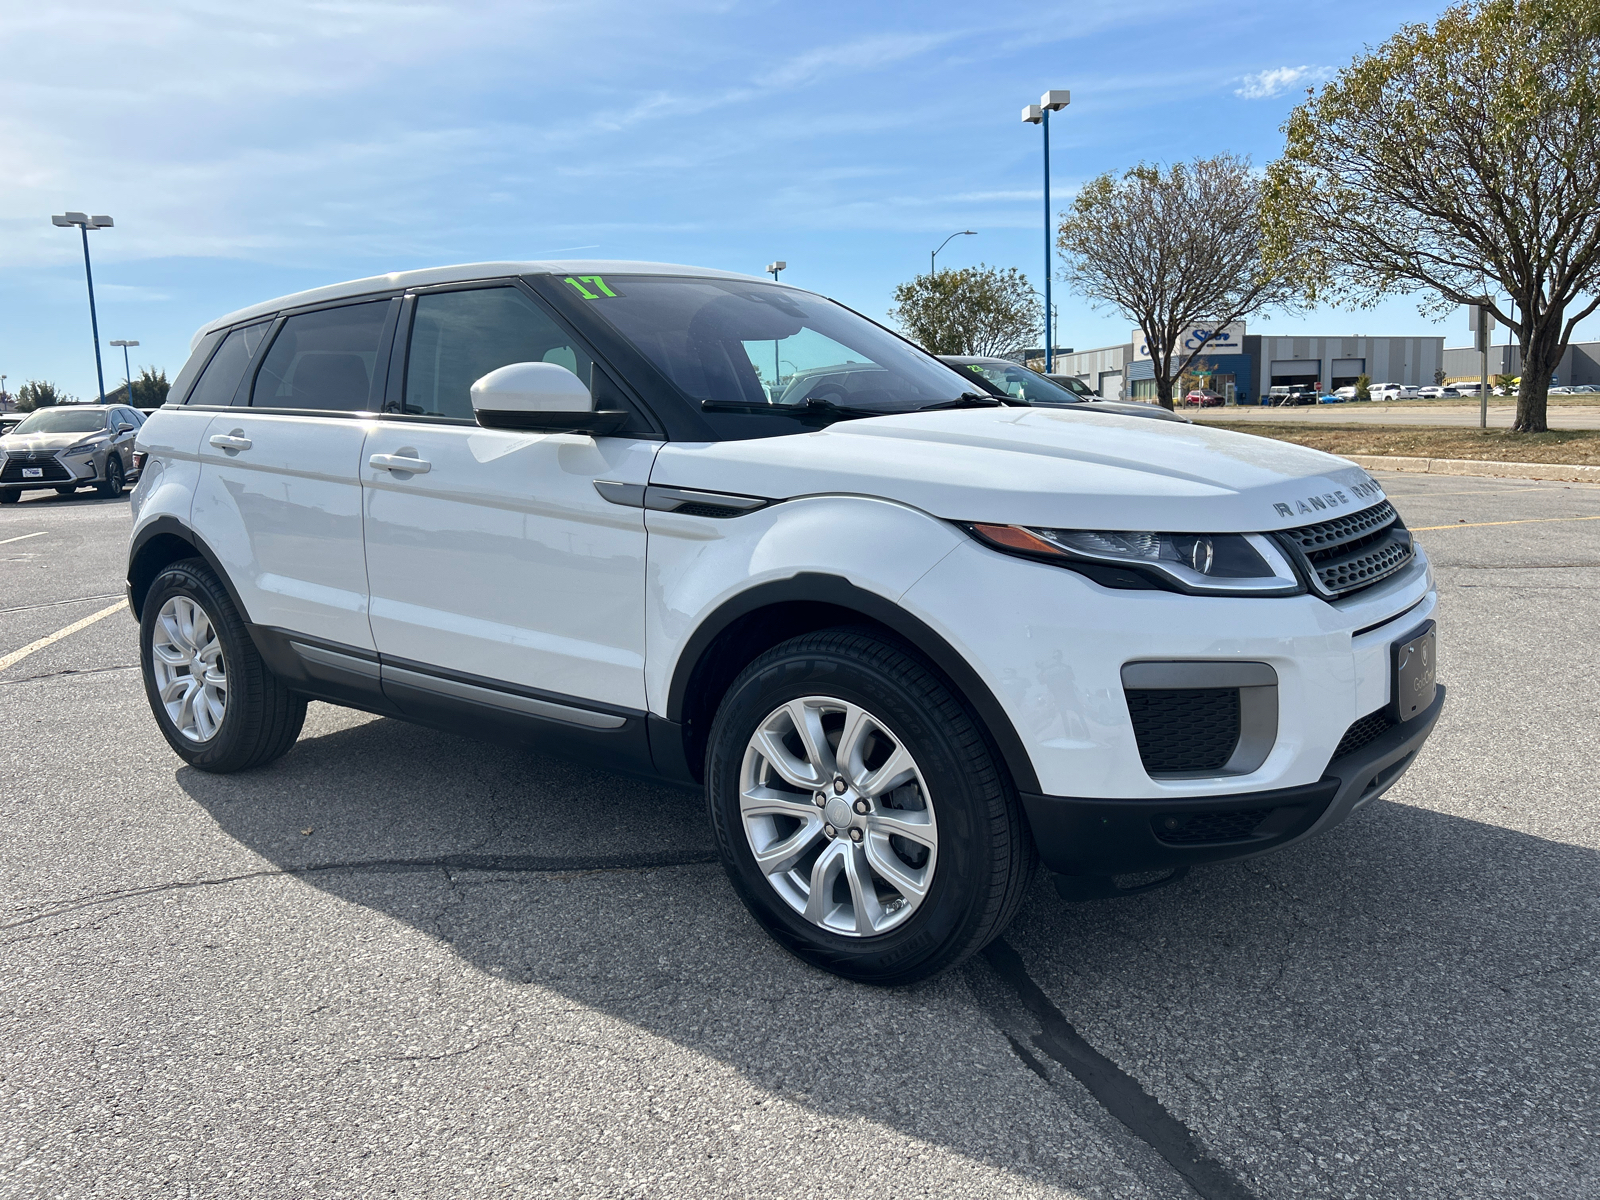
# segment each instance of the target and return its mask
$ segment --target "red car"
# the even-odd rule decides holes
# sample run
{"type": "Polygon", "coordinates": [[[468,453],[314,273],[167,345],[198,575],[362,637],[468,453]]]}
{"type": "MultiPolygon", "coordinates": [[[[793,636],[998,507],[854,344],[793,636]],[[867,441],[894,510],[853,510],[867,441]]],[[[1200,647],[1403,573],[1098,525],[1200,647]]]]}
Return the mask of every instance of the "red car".
{"type": "Polygon", "coordinates": [[[1184,403],[1189,406],[1208,407],[1219,407],[1225,404],[1224,396],[1204,388],[1191,390],[1184,398],[1184,403]]]}

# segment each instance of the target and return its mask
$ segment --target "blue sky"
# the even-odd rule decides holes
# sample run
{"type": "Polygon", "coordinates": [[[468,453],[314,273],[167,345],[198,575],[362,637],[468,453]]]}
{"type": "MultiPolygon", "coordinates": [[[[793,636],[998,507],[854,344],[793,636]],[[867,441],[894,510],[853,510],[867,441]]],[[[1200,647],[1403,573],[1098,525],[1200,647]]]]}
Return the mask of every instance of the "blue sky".
{"type": "MultiPolygon", "coordinates": [[[[0,21],[0,369],[12,390],[26,378],[49,378],[82,396],[96,390],[79,242],[47,219],[67,209],[114,215],[116,228],[91,234],[103,339],[138,338],[135,361],[176,371],[199,324],[247,303],[340,279],[447,262],[568,256],[664,260],[755,272],[777,257],[791,264],[785,277],[882,318],[895,284],[927,268],[928,252],[951,231],[978,230],[949,244],[940,263],[1018,265],[1038,284],[1043,256],[1040,134],[1017,115],[1047,87],[1071,88],[1074,103],[1053,122],[1053,197],[1062,207],[1079,181],[1105,170],[1232,149],[1265,164],[1280,149],[1279,124],[1307,84],[1410,20],[1431,20],[1440,5],[1415,3],[1125,0],[1115,3],[864,3],[686,0],[449,4],[379,0],[34,4],[10,3],[0,21]]],[[[1436,325],[1399,300],[1374,313],[1326,312],[1251,323],[1256,332],[1445,334],[1450,345],[1467,340],[1460,314],[1436,325]]],[[[1126,339],[1126,319],[1089,308],[1057,286],[1063,343],[1085,348],[1126,339]]]]}

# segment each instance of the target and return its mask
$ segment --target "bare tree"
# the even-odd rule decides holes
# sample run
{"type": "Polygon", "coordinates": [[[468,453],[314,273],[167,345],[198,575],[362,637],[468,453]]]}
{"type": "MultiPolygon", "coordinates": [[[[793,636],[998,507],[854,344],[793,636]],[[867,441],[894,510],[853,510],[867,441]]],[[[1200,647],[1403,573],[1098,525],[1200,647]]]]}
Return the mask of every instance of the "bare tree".
{"type": "Polygon", "coordinates": [[[1002,356],[1025,347],[1039,332],[1042,310],[1025,276],[1015,268],[1004,269],[984,265],[974,268],[950,269],[922,275],[895,288],[895,306],[889,313],[909,338],[933,354],[1002,356]]]}
{"type": "Polygon", "coordinates": [[[1086,182],[1059,227],[1058,245],[1067,260],[1064,279],[1077,291],[1099,305],[1120,309],[1144,334],[1155,373],[1158,401],[1171,410],[1174,383],[1198,355],[1217,352],[1206,340],[1187,350],[1178,344],[1187,327],[1214,323],[1218,328],[1266,308],[1291,306],[1296,294],[1282,271],[1264,266],[1259,215],[1262,182],[1246,158],[1225,154],[1174,165],[1166,170],[1141,163],[1118,178],[1111,172],[1086,182]]]}
{"type": "Polygon", "coordinates": [[[1542,433],[1551,378],[1579,321],[1594,311],[1600,243],[1600,0],[1474,0],[1447,9],[1434,26],[1408,25],[1375,52],[1363,55],[1291,114],[1284,157],[1269,169],[1267,220],[1274,258],[1301,263],[1311,296],[1369,306],[1390,295],[1428,291],[1422,311],[1440,314],[1486,293],[1509,295],[1511,303],[1491,302],[1493,315],[1517,334],[1523,360],[1514,429],[1542,433]]]}

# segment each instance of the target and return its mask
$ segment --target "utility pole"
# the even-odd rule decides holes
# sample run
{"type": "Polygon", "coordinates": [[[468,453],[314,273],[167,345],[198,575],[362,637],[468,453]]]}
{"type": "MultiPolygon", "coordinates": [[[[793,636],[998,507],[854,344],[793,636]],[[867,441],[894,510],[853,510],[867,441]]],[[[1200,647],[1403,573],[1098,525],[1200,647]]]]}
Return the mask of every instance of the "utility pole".
{"type": "Polygon", "coordinates": [[[1045,338],[1046,374],[1053,373],[1053,335],[1050,297],[1053,266],[1054,234],[1050,201],[1049,113],[1066,108],[1070,102],[1070,92],[1066,90],[1048,90],[1042,96],[1039,104],[1026,106],[1022,111],[1022,119],[1025,123],[1042,124],[1044,161],[1045,271],[1045,338]]]}
{"type": "Polygon", "coordinates": [[[1480,298],[1477,304],[1469,306],[1469,327],[1473,330],[1476,347],[1480,354],[1480,428],[1487,429],[1488,385],[1488,354],[1492,322],[1488,309],[1490,298],[1486,296],[1480,298]]]}
{"type": "Polygon", "coordinates": [[[52,224],[59,227],[79,227],[82,237],[91,319],[91,324],[94,343],[100,404],[105,404],[105,397],[101,349],[98,337],[97,317],[95,307],[87,232],[91,229],[111,228],[114,224],[112,217],[101,215],[89,216],[80,212],[70,212],[52,216],[52,224]]]}
{"type": "Polygon", "coordinates": [[[133,396],[131,384],[131,366],[129,365],[128,348],[140,346],[140,342],[136,340],[113,340],[109,344],[114,347],[120,347],[124,349],[125,365],[125,375],[127,390],[127,403],[130,407],[134,407],[133,396]]]}

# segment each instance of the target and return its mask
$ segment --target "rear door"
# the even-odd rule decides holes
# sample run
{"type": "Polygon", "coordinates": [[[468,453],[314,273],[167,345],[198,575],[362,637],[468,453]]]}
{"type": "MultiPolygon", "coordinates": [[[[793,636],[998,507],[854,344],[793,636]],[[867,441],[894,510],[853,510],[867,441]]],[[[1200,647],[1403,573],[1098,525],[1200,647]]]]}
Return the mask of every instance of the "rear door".
{"type": "Polygon", "coordinates": [[[373,649],[363,557],[360,466],[368,415],[378,404],[398,300],[382,299],[319,308],[280,319],[227,406],[216,409],[200,446],[201,472],[192,512],[193,525],[222,561],[253,623],[370,653],[373,649]]]}
{"type": "Polygon", "coordinates": [[[630,710],[645,709],[643,672],[645,531],[642,508],[608,502],[595,487],[596,480],[644,486],[659,443],[649,436],[522,433],[479,428],[474,421],[469,391],[472,381],[503,365],[527,361],[558,363],[591,385],[594,360],[569,331],[518,287],[508,284],[421,293],[408,302],[409,346],[389,396],[392,415],[374,424],[363,453],[366,553],[373,630],[389,698],[422,716],[441,692],[480,699],[482,684],[504,684],[559,704],[564,698],[630,710]],[[415,471],[394,469],[395,460],[418,462],[415,471]]]}

